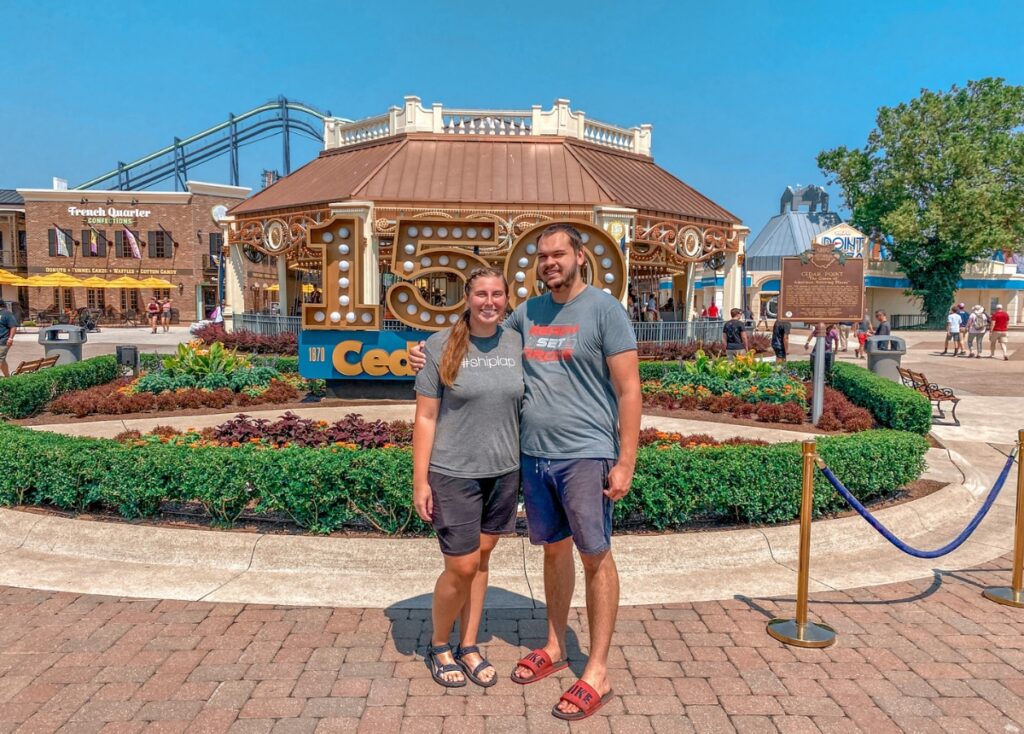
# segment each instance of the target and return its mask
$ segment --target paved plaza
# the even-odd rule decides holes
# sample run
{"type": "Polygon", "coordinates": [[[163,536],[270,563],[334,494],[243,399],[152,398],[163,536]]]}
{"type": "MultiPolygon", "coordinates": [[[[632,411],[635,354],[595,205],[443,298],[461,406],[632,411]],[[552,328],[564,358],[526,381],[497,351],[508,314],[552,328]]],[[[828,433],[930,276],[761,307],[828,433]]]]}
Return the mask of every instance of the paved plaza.
{"type": "MultiPolygon", "coordinates": [[[[663,536],[626,536],[617,541],[625,598],[611,655],[616,697],[590,720],[569,726],[552,718],[549,710],[586,660],[587,622],[579,607],[570,615],[571,670],[523,688],[506,678],[516,659],[542,641],[545,627],[537,552],[521,540],[502,543],[492,565],[495,593],[481,636],[484,652],[499,668],[498,686],[444,691],[431,681],[422,655],[429,638],[428,586],[434,567],[423,569],[423,553],[437,553],[432,541],[294,538],[93,523],[3,511],[0,519],[0,648],[0,732],[224,732],[825,732],[1024,732],[1024,612],[985,601],[980,589],[1009,581],[1014,473],[993,512],[962,550],[933,562],[902,557],[855,517],[815,523],[811,615],[837,628],[839,641],[824,651],[782,646],[764,631],[768,618],[793,614],[796,527],[663,536]],[[372,572],[382,553],[395,555],[387,574],[372,572]],[[390,591],[367,580],[391,574],[398,580],[390,591]],[[174,534],[195,534],[182,541],[165,541],[174,534]],[[84,530],[55,530],[63,522],[84,530]]],[[[950,485],[935,495],[882,511],[891,524],[926,548],[944,543],[965,523],[994,479],[1024,417],[1024,360],[965,360],[941,357],[941,334],[907,332],[910,349],[905,362],[962,395],[960,428],[937,420],[934,435],[944,446],[929,451],[929,476],[950,485]]],[[[182,331],[166,335],[139,334],[145,349],[170,350],[182,331]]],[[[88,345],[101,354],[119,341],[105,334],[88,345]]],[[[103,433],[104,425],[62,425],[58,430],[103,433]]],[[[736,434],[744,430],[719,424],[708,430],[736,434]]],[[[27,359],[39,356],[37,345],[22,344],[27,359]]],[[[376,408],[397,418],[407,406],[376,408]]],[[[671,429],[670,419],[645,419],[671,429]]]]}

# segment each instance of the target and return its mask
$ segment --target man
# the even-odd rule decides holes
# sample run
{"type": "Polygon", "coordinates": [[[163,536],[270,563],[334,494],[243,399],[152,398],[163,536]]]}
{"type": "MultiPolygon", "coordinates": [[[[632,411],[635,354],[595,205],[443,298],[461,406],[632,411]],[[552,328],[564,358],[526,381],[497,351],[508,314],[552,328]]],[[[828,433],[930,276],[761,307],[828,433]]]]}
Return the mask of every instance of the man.
{"type": "Polygon", "coordinates": [[[989,338],[990,350],[990,358],[994,358],[996,343],[1000,347],[1004,361],[1008,361],[1007,351],[1009,315],[1004,309],[1002,305],[998,304],[993,307],[993,312],[991,316],[992,325],[989,338]]]}
{"type": "MultiPolygon", "coordinates": [[[[580,273],[586,259],[579,232],[569,224],[552,224],[538,238],[537,273],[547,292],[520,305],[504,324],[522,334],[525,393],[521,418],[521,443],[524,498],[531,543],[544,546],[544,581],[548,620],[547,643],[521,659],[511,676],[516,683],[530,684],[568,666],[566,640],[567,622],[575,581],[573,545],[579,550],[585,573],[590,656],[579,680],[570,687],[551,712],[560,719],[580,719],[592,714],[613,695],[608,674],[609,649],[618,611],[619,579],[610,544],[613,503],[628,494],[634,472],[641,416],[641,398],[636,339],[624,310],[616,299],[584,283],[580,273]]],[[[410,349],[410,363],[417,369],[423,365],[421,347],[410,349]]]]}
{"type": "Polygon", "coordinates": [[[749,349],[748,337],[745,325],[741,318],[743,311],[737,307],[730,310],[731,319],[723,325],[723,343],[728,359],[733,360],[738,355],[745,354],[749,349]]]}
{"type": "Polygon", "coordinates": [[[789,337],[791,330],[791,325],[788,321],[784,321],[777,319],[772,329],[771,344],[774,353],[778,364],[785,364],[789,349],[789,337]]]}
{"type": "MultiPolygon", "coordinates": [[[[947,317],[947,342],[952,340],[953,346],[953,357],[957,357],[962,351],[962,344],[960,328],[962,322],[959,311],[957,307],[952,307],[947,317]]],[[[944,350],[943,355],[947,352],[944,350]]]]}
{"type": "Polygon", "coordinates": [[[970,317],[970,313],[966,308],[966,304],[962,302],[957,305],[957,314],[960,318],[961,356],[967,356],[966,342],[967,343],[968,324],[970,317]]]}
{"type": "Polygon", "coordinates": [[[877,336],[891,336],[891,327],[887,320],[887,313],[883,310],[876,310],[875,317],[878,324],[873,333],[877,336]]]}
{"type": "Polygon", "coordinates": [[[707,315],[708,319],[713,320],[717,320],[719,317],[720,311],[715,302],[712,301],[707,310],[707,315]]]}
{"type": "Polygon", "coordinates": [[[18,323],[7,307],[6,301],[0,300],[0,370],[4,377],[10,377],[7,359],[7,355],[10,348],[13,344],[15,334],[17,329],[18,323]]]}
{"type": "Polygon", "coordinates": [[[838,326],[839,340],[839,351],[846,352],[848,349],[849,337],[852,325],[852,322],[847,321],[845,322],[839,322],[838,326]]]}

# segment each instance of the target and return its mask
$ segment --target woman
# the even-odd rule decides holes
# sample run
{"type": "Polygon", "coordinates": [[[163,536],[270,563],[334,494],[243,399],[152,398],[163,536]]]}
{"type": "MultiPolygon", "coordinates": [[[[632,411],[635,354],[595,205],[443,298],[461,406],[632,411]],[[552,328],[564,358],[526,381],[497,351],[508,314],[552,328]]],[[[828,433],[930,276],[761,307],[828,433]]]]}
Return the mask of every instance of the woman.
{"type": "Polygon", "coordinates": [[[147,319],[152,330],[152,333],[157,333],[158,320],[161,309],[156,296],[152,296],[146,307],[147,319]]]}
{"type": "Polygon", "coordinates": [[[519,481],[519,414],[523,393],[521,336],[502,328],[508,297],[507,285],[500,270],[488,268],[472,270],[465,284],[466,311],[455,325],[430,337],[425,345],[427,363],[416,377],[417,402],[413,438],[413,504],[420,517],[434,526],[444,559],[444,568],[435,585],[432,608],[433,631],[428,656],[433,680],[445,687],[465,687],[467,678],[484,688],[496,684],[495,668],[482,657],[476,643],[488,580],[488,562],[500,535],[514,532],[519,481]],[[455,619],[459,619],[459,643],[454,652],[448,641],[455,619]]]}
{"type": "MultiPolygon", "coordinates": [[[[831,371],[834,360],[834,355],[838,351],[839,337],[839,332],[835,324],[826,324],[824,332],[825,360],[825,373],[827,374],[831,371]]],[[[805,345],[805,350],[811,349],[810,357],[812,373],[814,369],[816,349],[812,348],[812,344],[819,335],[817,326],[812,328],[805,345]]]]}
{"type": "Polygon", "coordinates": [[[983,339],[989,328],[989,320],[983,306],[979,304],[974,306],[971,314],[968,320],[968,332],[967,341],[968,357],[974,357],[981,358],[984,345],[983,339]],[[978,348],[975,352],[975,344],[978,348]]]}
{"type": "Polygon", "coordinates": [[[168,332],[171,321],[171,316],[172,304],[169,296],[163,299],[161,303],[161,321],[163,332],[168,332]]]}

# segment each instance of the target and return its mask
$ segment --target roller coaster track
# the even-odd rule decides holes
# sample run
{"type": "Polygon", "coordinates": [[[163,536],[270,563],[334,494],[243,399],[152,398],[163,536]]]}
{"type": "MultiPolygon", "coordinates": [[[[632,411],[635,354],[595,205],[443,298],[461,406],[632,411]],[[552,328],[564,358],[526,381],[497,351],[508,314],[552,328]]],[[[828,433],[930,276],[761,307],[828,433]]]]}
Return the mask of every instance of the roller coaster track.
{"type": "Polygon", "coordinates": [[[184,190],[189,168],[200,165],[225,154],[229,155],[229,172],[231,185],[239,185],[238,151],[241,146],[263,138],[270,134],[282,134],[282,167],[285,175],[291,172],[290,147],[290,135],[295,133],[320,142],[323,138],[322,122],[330,114],[301,103],[281,97],[238,115],[231,114],[226,121],[183,139],[175,137],[173,144],[129,163],[119,162],[116,168],[74,187],[75,189],[116,188],[120,190],[141,190],[172,179],[176,190],[184,190]]]}

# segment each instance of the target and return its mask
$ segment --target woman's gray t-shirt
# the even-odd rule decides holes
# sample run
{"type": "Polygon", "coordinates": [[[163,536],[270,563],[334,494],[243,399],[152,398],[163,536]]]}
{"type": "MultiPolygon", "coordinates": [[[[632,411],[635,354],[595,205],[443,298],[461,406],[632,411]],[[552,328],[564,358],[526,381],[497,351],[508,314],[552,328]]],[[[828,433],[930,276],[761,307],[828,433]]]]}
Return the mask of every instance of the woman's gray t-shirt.
{"type": "Polygon", "coordinates": [[[434,333],[425,343],[426,366],[416,375],[415,392],[428,397],[441,399],[429,469],[451,476],[469,478],[497,476],[518,469],[520,464],[519,439],[519,416],[523,397],[522,338],[516,331],[499,327],[495,336],[484,338],[470,336],[468,350],[453,386],[448,388],[440,380],[439,371],[442,355],[451,330],[434,333]]]}

